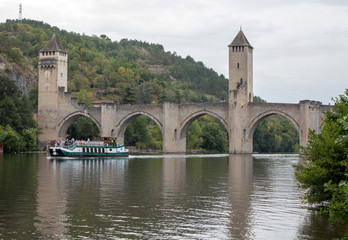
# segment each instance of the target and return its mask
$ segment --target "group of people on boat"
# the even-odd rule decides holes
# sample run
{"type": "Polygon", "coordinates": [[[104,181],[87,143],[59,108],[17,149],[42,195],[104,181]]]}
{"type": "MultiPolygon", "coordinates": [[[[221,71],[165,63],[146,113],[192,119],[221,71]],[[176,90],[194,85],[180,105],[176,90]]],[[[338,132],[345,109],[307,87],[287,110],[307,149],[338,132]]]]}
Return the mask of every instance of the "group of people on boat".
{"type": "Polygon", "coordinates": [[[55,147],[61,147],[74,146],[81,145],[79,146],[86,145],[88,143],[90,143],[90,139],[88,137],[87,141],[83,140],[75,140],[73,137],[72,139],[68,139],[64,141],[55,141],[55,147]]]}
{"type": "Polygon", "coordinates": [[[55,143],[55,147],[62,147],[71,148],[77,146],[104,146],[106,147],[110,145],[113,146],[117,146],[117,138],[102,138],[98,141],[90,141],[89,137],[87,140],[75,140],[73,137],[72,139],[68,139],[65,141],[56,141],[55,143]]]}

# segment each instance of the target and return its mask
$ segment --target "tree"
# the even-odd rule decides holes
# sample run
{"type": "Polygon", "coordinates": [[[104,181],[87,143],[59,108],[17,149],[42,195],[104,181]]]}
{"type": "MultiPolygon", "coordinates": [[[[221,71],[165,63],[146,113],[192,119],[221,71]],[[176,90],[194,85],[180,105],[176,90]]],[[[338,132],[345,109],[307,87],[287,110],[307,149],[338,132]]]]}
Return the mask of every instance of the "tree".
{"type": "Polygon", "coordinates": [[[299,139],[297,130],[293,124],[287,119],[279,115],[272,115],[260,121],[254,132],[253,139],[254,144],[253,147],[253,151],[256,152],[268,153],[271,152],[296,152],[299,140],[299,139]]]}
{"type": "Polygon", "coordinates": [[[22,134],[23,138],[24,149],[28,151],[34,151],[38,149],[38,130],[35,128],[31,128],[29,129],[25,129],[22,134]]]}
{"type": "Polygon", "coordinates": [[[15,153],[23,150],[24,148],[24,143],[20,135],[9,125],[7,125],[4,130],[0,125],[0,142],[3,142],[4,144],[4,151],[8,153],[15,153]]]}
{"type": "Polygon", "coordinates": [[[202,131],[202,136],[203,140],[202,147],[210,151],[223,152],[227,151],[227,143],[225,134],[220,127],[218,123],[214,122],[212,122],[203,126],[202,131]]]}
{"type": "Polygon", "coordinates": [[[191,150],[198,149],[200,148],[203,142],[202,135],[202,130],[197,120],[194,120],[188,129],[186,136],[187,148],[187,149],[191,150]]]}
{"type": "Polygon", "coordinates": [[[94,139],[100,136],[99,130],[95,123],[90,119],[88,117],[82,116],[81,116],[71,124],[67,131],[68,137],[70,139],[74,138],[80,140],[94,139]]]}
{"type": "Polygon", "coordinates": [[[37,127],[35,122],[32,117],[32,112],[31,105],[28,98],[25,95],[21,96],[21,94],[17,87],[12,80],[6,77],[0,76],[0,125],[5,126],[10,125],[16,132],[21,133],[24,129],[37,127]]]}
{"type": "Polygon", "coordinates": [[[305,199],[308,203],[313,204],[317,203],[322,204],[328,201],[330,205],[321,212],[328,212],[332,221],[348,222],[347,186],[348,174],[347,175],[348,165],[348,88],[344,94],[335,99],[335,105],[331,110],[325,113],[326,118],[324,119],[320,134],[316,134],[310,130],[307,147],[303,148],[304,156],[304,164],[295,166],[297,170],[295,174],[301,188],[306,189],[305,199]]]}
{"type": "Polygon", "coordinates": [[[135,118],[128,126],[124,134],[125,144],[129,146],[136,146],[140,148],[146,148],[146,143],[150,141],[150,136],[148,130],[147,132],[146,120],[147,116],[140,116],[136,118],[135,118]]]}

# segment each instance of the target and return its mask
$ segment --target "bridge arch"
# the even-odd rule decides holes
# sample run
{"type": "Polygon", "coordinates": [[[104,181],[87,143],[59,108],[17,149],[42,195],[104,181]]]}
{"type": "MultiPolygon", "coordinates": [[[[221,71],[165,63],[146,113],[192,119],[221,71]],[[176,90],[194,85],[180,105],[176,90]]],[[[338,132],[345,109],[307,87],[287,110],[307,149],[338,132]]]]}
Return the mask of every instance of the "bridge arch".
{"type": "Polygon", "coordinates": [[[181,139],[185,138],[189,127],[192,123],[194,121],[198,118],[204,115],[209,115],[219,120],[225,128],[228,134],[229,134],[228,128],[229,129],[228,125],[224,118],[217,114],[211,111],[207,110],[203,110],[191,114],[181,123],[180,139],[181,139]]]}
{"type": "Polygon", "coordinates": [[[86,117],[90,119],[95,123],[98,128],[98,129],[101,134],[101,124],[92,116],[87,113],[80,111],[76,111],[66,116],[58,125],[58,136],[60,139],[64,138],[65,140],[67,133],[67,131],[70,125],[78,118],[82,116],[86,117]]]}
{"type": "Polygon", "coordinates": [[[124,137],[124,134],[128,126],[133,120],[139,116],[143,115],[148,117],[155,122],[160,129],[163,136],[163,125],[159,120],[158,118],[151,114],[143,111],[135,111],[137,112],[133,112],[127,115],[123,118],[121,120],[116,127],[117,131],[116,134],[118,135],[115,135],[121,139],[125,138],[124,137]]]}
{"type": "Polygon", "coordinates": [[[295,127],[298,133],[299,139],[300,144],[301,142],[301,128],[299,124],[293,117],[286,113],[281,111],[275,110],[269,110],[259,115],[252,120],[249,124],[247,128],[243,130],[243,135],[244,139],[248,139],[251,143],[251,146],[252,148],[253,136],[256,128],[262,120],[272,115],[279,115],[284,117],[292,123],[295,127]]]}

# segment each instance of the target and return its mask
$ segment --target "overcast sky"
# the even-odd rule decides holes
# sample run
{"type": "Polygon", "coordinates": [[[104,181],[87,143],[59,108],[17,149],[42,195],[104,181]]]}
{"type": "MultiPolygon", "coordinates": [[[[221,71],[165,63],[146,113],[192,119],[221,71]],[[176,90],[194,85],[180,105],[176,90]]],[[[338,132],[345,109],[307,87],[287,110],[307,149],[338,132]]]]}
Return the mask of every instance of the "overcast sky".
{"type": "Polygon", "coordinates": [[[22,14],[23,18],[39,20],[62,29],[88,35],[98,35],[105,34],[115,42],[125,38],[139,40],[163,45],[166,51],[174,52],[183,57],[189,55],[197,61],[201,61],[208,67],[228,77],[228,50],[227,45],[231,43],[241,26],[245,35],[254,48],[254,94],[260,96],[270,102],[297,103],[303,99],[317,100],[327,104],[331,102],[331,98],[343,93],[348,86],[348,0],[202,0],[107,0],[62,0],[58,1],[30,0],[15,1],[11,0],[0,0],[0,22],[18,18],[19,3],[22,3],[23,10],[22,14]]]}

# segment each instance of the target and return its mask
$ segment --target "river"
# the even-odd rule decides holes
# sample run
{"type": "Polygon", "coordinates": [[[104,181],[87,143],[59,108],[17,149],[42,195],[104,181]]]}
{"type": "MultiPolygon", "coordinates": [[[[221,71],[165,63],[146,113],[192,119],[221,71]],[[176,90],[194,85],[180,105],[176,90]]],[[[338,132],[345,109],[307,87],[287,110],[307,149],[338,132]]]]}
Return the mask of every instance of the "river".
{"type": "Polygon", "coordinates": [[[17,155],[0,155],[0,239],[268,239],[330,239],[343,236],[348,231],[347,227],[330,224],[326,216],[318,216],[300,201],[304,191],[297,188],[293,166],[299,162],[299,155],[229,155],[173,156],[132,156],[122,159],[49,159],[46,154],[19,154],[17,155]]]}

